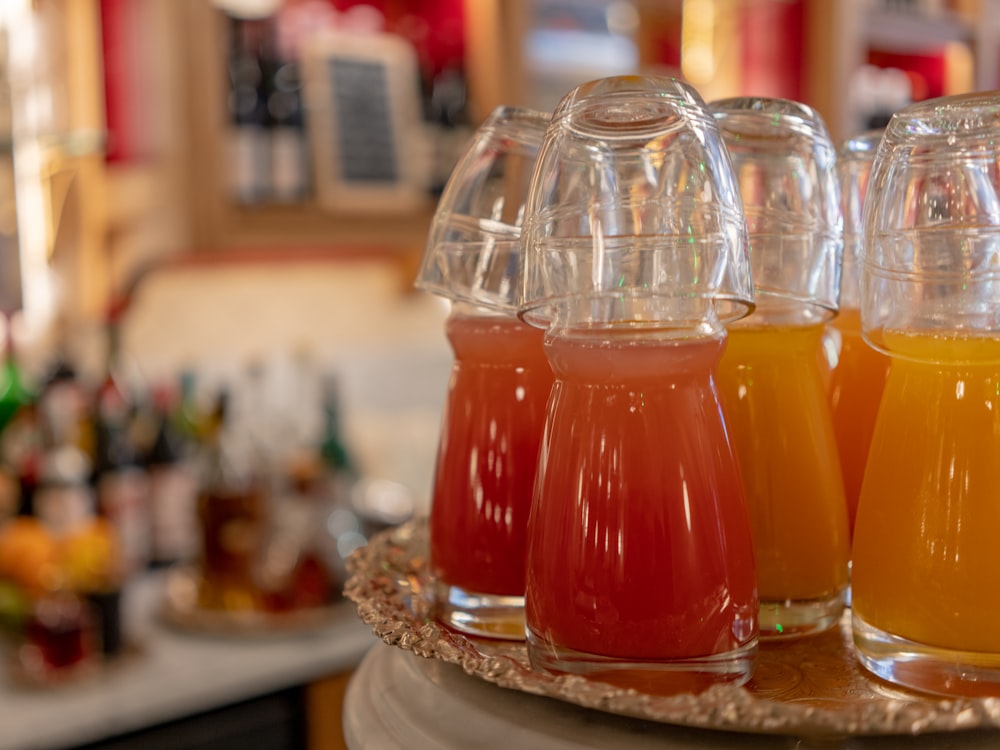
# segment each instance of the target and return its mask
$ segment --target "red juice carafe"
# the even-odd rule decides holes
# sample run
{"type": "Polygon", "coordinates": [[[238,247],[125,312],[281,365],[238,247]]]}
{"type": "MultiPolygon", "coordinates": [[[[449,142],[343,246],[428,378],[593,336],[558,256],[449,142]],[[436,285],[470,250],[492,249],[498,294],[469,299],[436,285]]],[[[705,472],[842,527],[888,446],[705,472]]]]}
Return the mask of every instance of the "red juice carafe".
{"type": "Polygon", "coordinates": [[[740,199],[729,160],[714,122],[696,91],[676,80],[633,76],[604,79],[580,86],[562,99],[545,134],[525,208],[522,319],[546,330],[545,352],[554,372],[528,529],[526,616],[528,654],[532,667],[552,673],[577,674],[654,693],[696,692],[715,683],[741,684],[749,679],[757,657],[758,607],[754,554],[740,473],[720,403],[714,373],[727,343],[724,321],[745,316],[754,305],[740,199]]]}
{"type": "Polygon", "coordinates": [[[521,286],[520,234],[524,197],[548,116],[528,110],[500,107],[483,123],[452,173],[435,214],[416,286],[451,301],[452,309],[445,328],[454,356],[437,456],[430,521],[430,561],[434,582],[434,613],[438,620],[463,632],[504,639],[522,639],[527,520],[535,477],[538,451],[552,375],[542,347],[543,333],[518,320],[516,302],[521,286]]]}

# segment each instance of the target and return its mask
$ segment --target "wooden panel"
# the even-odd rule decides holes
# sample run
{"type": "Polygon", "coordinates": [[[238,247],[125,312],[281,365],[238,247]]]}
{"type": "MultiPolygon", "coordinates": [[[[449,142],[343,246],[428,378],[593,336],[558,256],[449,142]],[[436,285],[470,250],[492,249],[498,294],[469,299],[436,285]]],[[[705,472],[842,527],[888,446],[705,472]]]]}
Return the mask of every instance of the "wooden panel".
{"type": "Polygon", "coordinates": [[[190,218],[193,249],[197,251],[218,251],[300,246],[321,247],[335,254],[346,248],[353,252],[360,246],[371,246],[375,252],[413,253],[422,251],[434,205],[430,197],[422,211],[400,216],[346,216],[330,213],[311,201],[291,205],[271,204],[241,206],[228,198],[224,179],[226,72],[224,17],[204,0],[179,0],[183,38],[178,40],[183,67],[183,79],[189,84],[186,95],[187,135],[185,145],[187,211],[190,218]]]}
{"type": "Polygon", "coordinates": [[[342,725],[344,697],[352,672],[329,677],[315,682],[308,686],[306,691],[307,717],[307,730],[308,750],[346,750],[347,746],[344,738],[342,725]]]}

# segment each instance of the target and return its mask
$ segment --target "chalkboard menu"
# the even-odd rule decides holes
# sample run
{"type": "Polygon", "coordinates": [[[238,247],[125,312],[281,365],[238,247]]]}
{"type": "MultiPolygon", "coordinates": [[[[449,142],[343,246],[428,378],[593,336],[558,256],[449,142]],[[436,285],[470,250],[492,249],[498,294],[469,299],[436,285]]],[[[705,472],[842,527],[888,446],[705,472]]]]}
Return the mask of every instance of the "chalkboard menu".
{"type": "Polygon", "coordinates": [[[389,34],[336,34],[321,35],[311,40],[305,52],[307,119],[314,156],[317,195],[322,205],[332,211],[389,213],[414,210],[428,201],[426,167],[422,142],[423,127],[415,52],[405,40],[389,34]]]}
{"type": "Polygon", "coordinates": [[[397,164],[396,145],[393,134],[389,94],[384,66],[375,63],[334,58],[329,62],[333,84],[332,96],[338,97],[337,118],[337,132],[342,174],[344,179],[350,182],[393,182],[399,179],[397,164]]]}

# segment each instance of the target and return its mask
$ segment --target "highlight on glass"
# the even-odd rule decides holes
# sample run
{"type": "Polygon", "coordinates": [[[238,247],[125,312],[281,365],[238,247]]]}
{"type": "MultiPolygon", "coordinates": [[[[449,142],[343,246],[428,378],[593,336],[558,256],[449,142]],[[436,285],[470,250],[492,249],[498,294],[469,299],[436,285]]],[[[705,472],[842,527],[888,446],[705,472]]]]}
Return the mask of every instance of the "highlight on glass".
{"type": "Polygon", "coordinates": [[[522,271],[520,239],[524,197],[549,116],[521,108],[499,107],[485,120],[453,171],[437,207],[416,284],[420,288],[453,301],[445,330],[454,354],[436,461],[430,519],[430,564],[434,582],[434,614],[441,621],[462,632],[504,639],[524,639],[526,529],[545,410],[554,377],[542,349],[543,333],[520,321],[516,315],[522,271]]]}
{"type": "Polygon", "coordinates": [[[719,366],[720,391],[741,468],[754,539],[760,598],[761,637],[784,638],[820,632],[837,623],[845,605],[850,551],[845,495],[825,379],[821,364],[825,324],[837,313],[842,249],[842,221],[833,145],[820,114],[800,103],[783,99],[749,97],[720,100],[709,104],[731,156],[746,215],[757,307],[753,315],[729,325],[729,344],[719,366]]]}
{"type": "Polygon", "coordinates": [[[949,695],[1000,695],[1000,602],[992,594],[1000,557],[995,531],[1000,523],[1000,287],[1000,101],[1000,92],[938,98],[909,106],[891,117],[875,159],[865,205],[861,293],[863,336],[891,359],[860,497],[854,541],[852,621],[856,651],[862,665],[878,677],[914,689],[949,695]]]}
{"type": "Polygon", "coordinates": [[[724,322],[750,313],[754,303],[744,219],[731,165],[715,124],[695,90],[675,79],[631,76],[602,79],[579,86],[562,99],[547,130],[526,203],[522,316],[545,330],[545,350],[556,377],[548,410],[529,525],[526,603],[527,646],[532,667],[554,673],[573,673],[656,692],[696,691],[716,682],[744,683],[752,674],[757,652],[757,587],[750,530],[738,468],[716,390],[715,371],[726,341],[724,322]]]}

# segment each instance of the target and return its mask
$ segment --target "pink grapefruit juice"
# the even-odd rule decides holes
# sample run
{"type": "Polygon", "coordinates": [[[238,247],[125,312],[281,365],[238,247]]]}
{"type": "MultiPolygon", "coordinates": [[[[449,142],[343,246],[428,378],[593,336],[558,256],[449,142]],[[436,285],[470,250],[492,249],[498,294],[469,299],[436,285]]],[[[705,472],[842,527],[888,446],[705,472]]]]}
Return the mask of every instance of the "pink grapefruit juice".
{"type": "Polygon", "coordinates": [[[551,398],[530,525],[526,619],[530,634],[548,646],[622,659],[680,659],[725,653],[756,640],[758,606],[753,552],[742,484],[720,406],[713,374],[726,342],[724,337],[705,339],[617,340],[601,336],[573,338],[549,337],[545,346],[557,378],[551,398]]]}
{"type": "Polygon", "coordinates": [[[432,570],[440,581],[472,593],[523,596],[525,583],[526,529],[547,402],[554,377],[543,350],[543,332],[512,318],[452,315],[445,329],[455,355],[437,457],[430,521],[432,570]]]}

